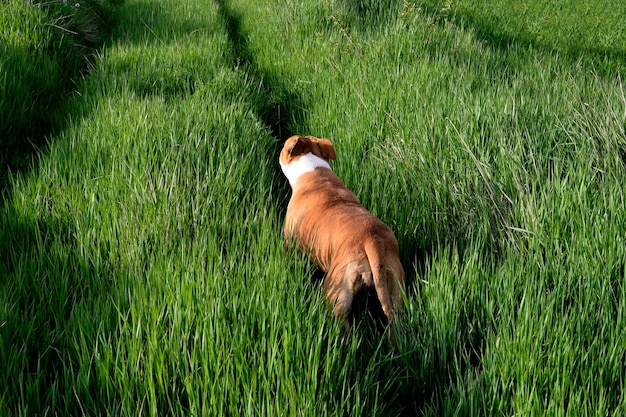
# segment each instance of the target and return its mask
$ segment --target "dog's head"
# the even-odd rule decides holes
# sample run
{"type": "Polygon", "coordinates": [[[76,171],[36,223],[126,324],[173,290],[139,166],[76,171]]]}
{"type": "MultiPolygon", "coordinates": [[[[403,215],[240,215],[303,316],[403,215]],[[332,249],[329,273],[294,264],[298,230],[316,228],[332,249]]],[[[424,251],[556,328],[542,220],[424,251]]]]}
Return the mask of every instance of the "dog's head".
{"type": "Polygon", "coordinates": [[[306,172],[310,172],[319,167],[331,169],[328,160],[336,160],[336,155],[335,150],[331,142],[327,139],[321,139],[311,136],[304,136],[296,135],[291,137],[286,141],[280,154],[279,162],[284,173],[293,187],[298,178],[306,172]]]}
{"type": "Polygon", "coordinates": [[[305,136],[295,135],[286,140],[280,155],[280,162],[285,165],[289,164],[302,156],[310,153],[318,157],[323,159],[327,162],[330,160],[336,160],[336,155],[335,150],[330,140],[324,138],[320,139],[312,136],[305,136]]]}

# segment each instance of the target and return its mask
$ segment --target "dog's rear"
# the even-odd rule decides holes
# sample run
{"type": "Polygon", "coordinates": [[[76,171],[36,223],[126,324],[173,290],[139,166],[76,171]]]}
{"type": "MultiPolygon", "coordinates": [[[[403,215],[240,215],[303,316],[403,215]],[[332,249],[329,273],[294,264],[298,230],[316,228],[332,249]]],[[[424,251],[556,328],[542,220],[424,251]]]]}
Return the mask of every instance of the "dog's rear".
{"type": "Polygon", "coordinates": [[[342,318],[346,329],[350,327],[353,304],[360,294],[368,293],[370,289],[374,290],[383,313],[389,323],[394,320],[396,311],[403,308],[402,289],[404,282],[404,272],[397,253],[397,246],[383,244],[374,237],[369,237],[362,241],[356,256],[343,267],[335,263],[328,269],[323,286],[323,290],[326,296],[334,305],[334,313],[336,317],[342,318]]]}

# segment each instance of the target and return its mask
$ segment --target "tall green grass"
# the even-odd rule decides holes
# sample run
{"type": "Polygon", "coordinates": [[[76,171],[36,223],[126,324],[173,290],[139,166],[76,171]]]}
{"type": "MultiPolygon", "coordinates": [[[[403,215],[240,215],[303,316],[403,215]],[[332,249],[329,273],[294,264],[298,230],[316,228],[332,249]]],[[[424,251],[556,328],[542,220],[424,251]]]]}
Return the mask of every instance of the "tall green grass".
{"type": "Polygon", "coordinates": [[[626,8],[621,1],[608,1],[570,2],[561,0],[539,1],[533,0],[511,3],[497,1],[484,1],[479,4],[462,0],[427,0],[420,3],[428,10],[432,11],[438,18],[447,19],[475,28],[481,35],[500,47],[506,47],[511,43],[519,43],[536,45],[584,62],[599,71],[607,71],[611,73],[624,70],[624,58],[626,51],[626,33],[622,22],[626,12],[626,8]]]}
{"type": "Polygon", "coordinates": [[[45,136],[62,127],[64,115],[59,114],[59,106],[65,99],[76,91],[77,83],[93,65],[97,51],[102,45],[112,25],[112,15],[122,0],[88,0],[80,2],[69,2],[65,0],[41,1],[9,0],[0,4],[0,193],[6,186],[8,172],[26,168],[33,150],[45,147],[45,136]]]}
{"type": "Polygon", "coordinates": [[[458,16],[470,6],[399,2],[289,1],[144,2],[128,0],[116,15],[116,25],[92,72],[62,109],[68,116],[33,170],[13,176],[0,211],[0,410],[11,415],[623,415],[626,405],[624,378],[624,280],[626,103],[620,72],[598,71],[581,57],[557,52],[569,41],[566,33],[547,47],[511,25],[506,49],[477,22],[442,18],[453,6],[458,16]],[[396,231],[409,280],[406,309],[398,322],[399,352],[393,353],[366,317],[344,341],[322,298],[311,263],[284,245],[280,232],[290,191],[276,163],[282,140],[293,132],[329,137],[337,148],[336,172],[370,209],[396,231]]]}

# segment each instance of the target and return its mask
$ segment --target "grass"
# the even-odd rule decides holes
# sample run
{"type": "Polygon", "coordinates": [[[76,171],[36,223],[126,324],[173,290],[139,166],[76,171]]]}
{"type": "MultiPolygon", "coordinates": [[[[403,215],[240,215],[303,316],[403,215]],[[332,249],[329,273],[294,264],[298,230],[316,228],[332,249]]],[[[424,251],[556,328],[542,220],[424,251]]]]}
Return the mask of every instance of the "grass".
{"type": "Polygon", "coordinates": [[[511,42],[536,45],[573,58],[580,57],[599,71],[623,71],[624,54],[626,53],[625,30],[621,22],[626,10],[623,2],[615,1],[569,2],[560,0],[540,1],[531,0],[510,4],[496,0],[482,2],[478,5],[466,0],[426,0],[422,4],[427,10],[431,10],[438,18],[447,19],[473,27],[484,37],[495,44],[506,48],[511,42]]]}
{"type": "Polygon", "coordinates": [[[0,193],[6,188],[8,171],[23,169],[36,151],[45,147],[45,136],[59,129],[65,117],[59,110],[61,103],[76,90],[77,83],[93,65],[96,52],[101,46],[112,24],[111,16],[121,0],[88,0],[80,2],[69,2],[65,0],[39,1],[7,0],[0,7],[0,193]]]}
{"type": "MultiPolygon", "coordinates": [[[[3,415],[617,415],[626,412],[625,384],[624,189],[626,150],[626,103],[618,55],[599,55],[583,46],[612,27],[598,8],[598,29],[588,28],[577,45],[557,24],[534,32],[523,29],[541,7],[528,0],[528,14],[506,14],[512,24],[496,25],[507,7],[488,9],[463,3],[341,2],[220,0],[213,3],[127,0],[114,15],[116,23],[90,74],[79,85],[80,94],[62,102],[60,127],[48,135],[49,146],[30,169],[11,174],[0,210],[0,408],[3,415]],[[345,341],[323,300],[310,262],[284,247],[280,231],[290,191],[276,163],[282,141],[293,132],[329,137],[337,148],[336,172],[370,209],[396,231],[410,283],[398,333],[400,352],[393,354],[366,318],[345,341]]],[[[624,38],[619,31],[607,49],[619,53],[624,38]]],[[[553,19],[575,26],[567,11],[560,10],[553,19]]]]}

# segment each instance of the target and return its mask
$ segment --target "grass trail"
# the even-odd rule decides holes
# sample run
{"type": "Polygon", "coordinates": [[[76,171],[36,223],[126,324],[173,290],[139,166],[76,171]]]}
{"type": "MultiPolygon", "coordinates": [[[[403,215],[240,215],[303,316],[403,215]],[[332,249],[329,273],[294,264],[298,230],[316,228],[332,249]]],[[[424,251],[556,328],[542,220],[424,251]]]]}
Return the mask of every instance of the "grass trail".
{"type": "Polygon", "coordinates": [[[128,1],[119,9],[118,22],[94,70],[63,110],[70,116],[33,169],[11,177],[0,215],[0,410],[9,415],[579,415],[622,415],[626,410],[624,281],[626,101],[620,76],[609,67],[594,72],[594,60],[562,55],[535,42],[516,41],[512,33],[507,49],[469,22],[450,19],[443,7],[417,3],[336,2],[219,0],[214,2],[128,1]],[[299,255],[285,249],[280,232],[289,191],[276,162],[282,140],[294,132],[329,137],[337,147],[336,171],[367,207],[396,231],[410,283],[400,331],[400,355],[391,354],[365,320],[344,342],[315,284],[313,267],[299,255]]]}

